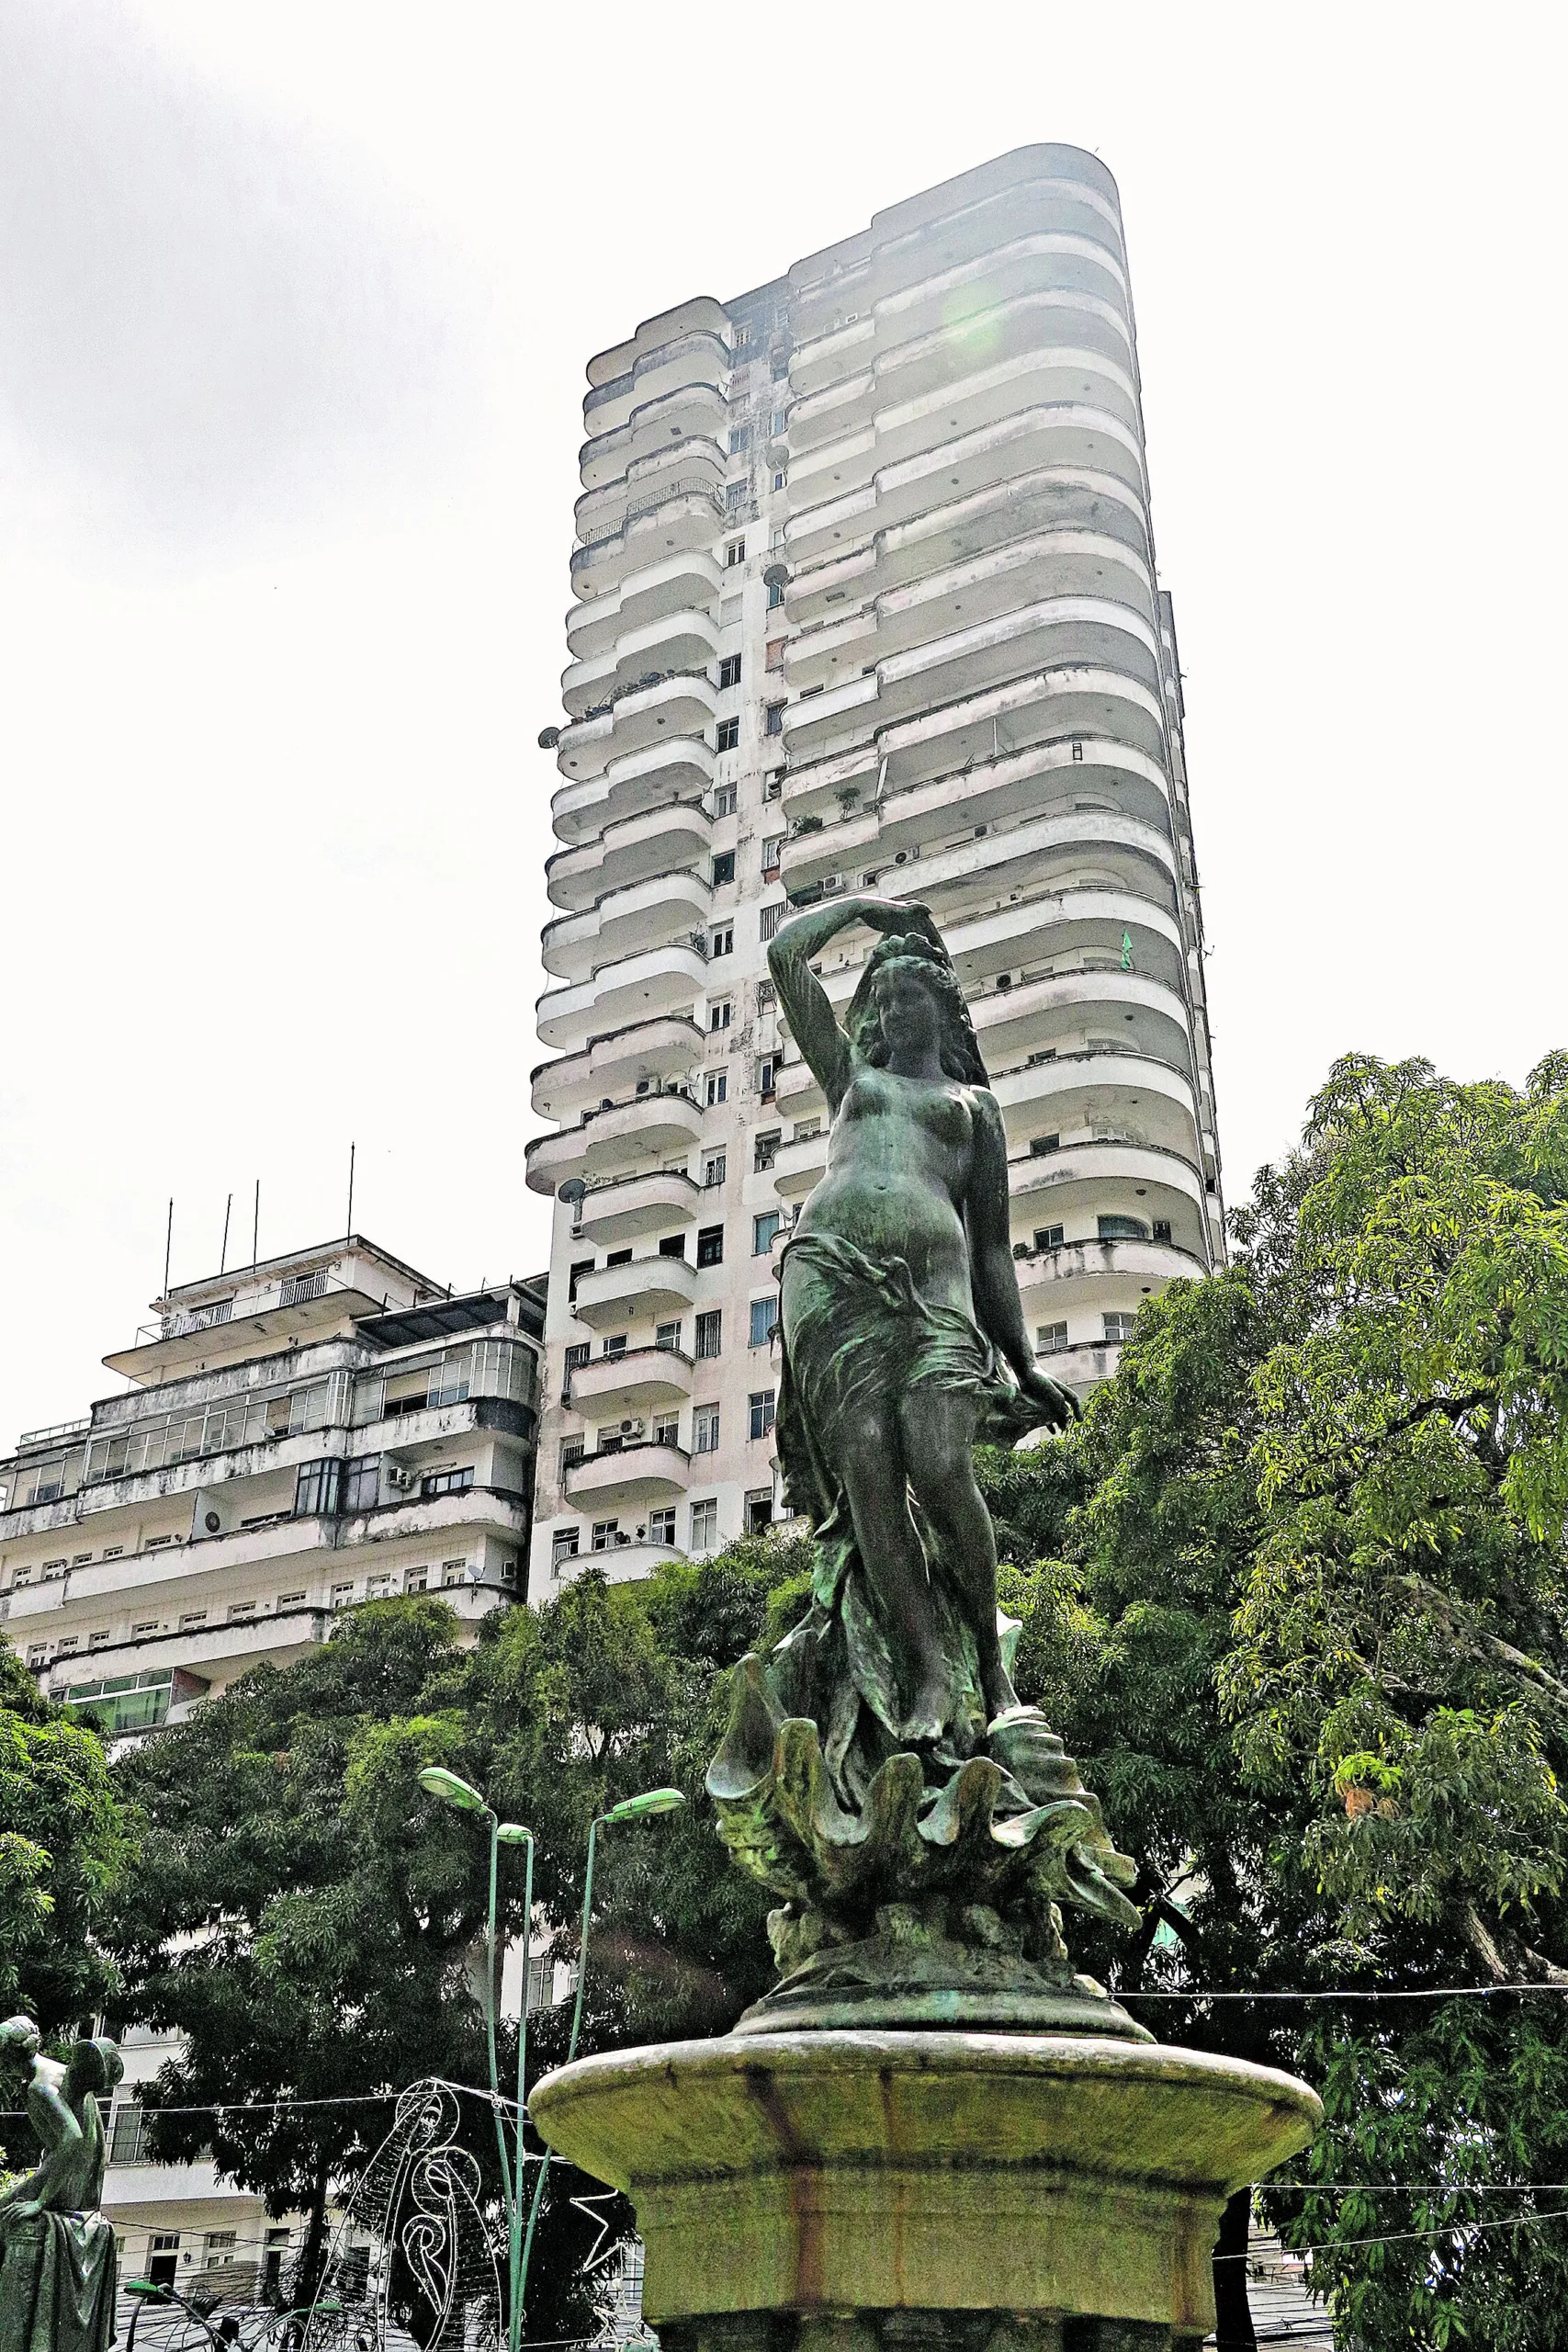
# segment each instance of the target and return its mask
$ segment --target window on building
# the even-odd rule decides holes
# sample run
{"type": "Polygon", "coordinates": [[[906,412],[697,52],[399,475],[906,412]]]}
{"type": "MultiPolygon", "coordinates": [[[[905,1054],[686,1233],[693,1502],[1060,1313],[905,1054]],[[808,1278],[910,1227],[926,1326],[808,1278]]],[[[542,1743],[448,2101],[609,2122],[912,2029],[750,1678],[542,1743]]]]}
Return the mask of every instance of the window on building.
{"type": "Polygon", "coordinates": [[[354,1597],[354,1586],[352,1581],[346,1580],[332,1585],[329,1595],[330,1606],[334,1610],[342,1609],[352,1604],[354,1597]]]}
{"type": "Polygon", "coordinates": [[[595,1553],[603,1552],[615,1547],[620,1539],[618,1520],[610,1519],[592,1523],[592,1531],[591,1548],[595,1553]]]}
{"type": "Polygon", "coordinates": [[[694,1452],[699,1454],[717,1451],[719,1443],[720,1413],[718,1405],[697,1407],[694,1415],[694,1452]]]}
{"type": "Polygon", "coordinates": [[[772,1054],[759,1057],[756,1067],[756,1082],[759,1095],[765,1102],[773,1100],[776,1089],[777,1057],[772,1054]]]}
{"type": "Polygon", "coordinates": [[[355,1514],[375,1510],[379,1504],[380,1458],[378,1454],[349,1458],[344,1468],[343,1507],[345,1513],[355,1514]]]}
{"type": "Polygon", "coordinates": [[[577,1556],[580,1545],[580,1531],[577,1525],[555,1530],[552,1535],[551,1556],[552,1568],[558,1572],[567,1560],[577,1556]]]}
{"type": "Polygon", "coordinates": [[[705,1155],[703,1163],[702,1184],[708,1189],[722,1186],[726,1180],[727,1163],[727,1154],[721,1151],[705,1155]]]}
{"type": "Polygon", "coordinates": [[[758,1133],[754,1137],[753,1151],[754,1172],[763,1172],[773,1167],[781,1139],[781,1130],[773,1129],[758,1133]]]}
{"type": "Polygon", "coordinates": [[[763,783],[763,802],[774,802],[782,797],[784,776],[783,771],[774,771],[764,776],[763,783]]]}
{"type": "Polygon", "coordinates": [[[787,640],[782,638],[767,641],[765,652],[765,668],[772,672],[783,671],[787,640]]]}
{"type": "Polygon", "coordinates": [[[773,1522],[773,1490],[770,1487],[750,1491],[745,1498],[745,1516],[747,1532],[753,1534],[764,1532],[773,1522]]]}
{"type": "Polygon", "coordinates": [[[1110,1311],[1103,1314],[1104,1339],[1109,1343],[1122,1343],[1133,1339],[1135,1313],[1110,1311]]]}
{"type": "Polygon", "coordinates": [[[423,1592],[428,1587],[429,1571],[426,1566],[422,1565],[405,1572],[404,1591],[409,1594],[423,1592]]]}
{"type": "Polygon", "coordinates": [[[44,1642],[34,1642],[28,1645],[26,1655],[28,1666],[35,1668],[46,1663],[49,1656],[48,1645],[44,1642]]]}
{"type": "Polygon", "coordinates": [[[754,1441],[765,1438],[774,1427],[776,1392],[771,1388],[757,1392],[751,1392],[749,1396],[749,1437],[754,1441]]]}
{"type": "Polygon", "coordinates": [[[787,474],[784,469],[773,469],[772,477],[772,490],[776,492],[784,491],[786,487],[787,474]]]}
{"type": "Polygon", "coordinates": [[[1045,1156],[1060,1150],[1060,1136],[1058,1132],[1047,1135],[1036,1136],[1031,1139],[1029,1148],[1031,1156],[1045,1156]]]}
{"type": "Polygon", "coordinates": [[[380,1571],[368,1576],[366,1595],[371,1600],[389,1598],[393,1587],[393,1577],[390,1571],[380,1571]]]}
{"type": "Polygon", "coordinates": [[[739,749],[739,721],[738,716],[720,719],[716,725],[715,749],[720,753],[739,749]]]}
{"type": "Polygon", "coordinates": [[[254,1616],[259,1606],[254,1599],[232,1602],[228,1605],[227,1615],[229,1622],[235,1622],[254,1616]]]}
{"type": "Polygon", "coordinates": [[[695,1320],[695,1355],[698,1360],[716,1358],[722,1351],[722,1310],[716,1308],[697,1313],[695,1320]]]}
{"type": "Polygon", "coordinates": [[[301,1464],[298,1469],[293,1515],[298,1518],[334,1515],[338,1510],[343,1464],[337,1460],[319,1460],[301,1464]]]}
{"type": "Polygon", "coordinates": [[[711,1001],[708,1008],[708,1031],[712,1034],[728,1029],[731,1024],[732,1013],[732,1003],[728,998],[711,1001]]]}
{"type": "Polygon", "coordinates": [[[712,797],[712,813],[715,819],[736,813],[738,802],[738,786],[733,781],[716,785],[712,797]]]}
{"type": "Polygon", "coordinates": [[[56,1645],[56,1657],[65,1657],[75,1653],[80,1645],[80,1636],[74,1634],[60,1637],[56,1645]]]}
{"type": "Polygon", "coordinates": [[[742,454],[750,449],[751,442],[751,427],[748,423],[729,427],[728,438],[728,454],[733,455],[742,454]]]}
{"type": "Polygon", "coordinates": [[[672,1505],[650,1512],[648,1523],[648,1541],[653,1544],[673,1547],[676,1541],[676,1510],[672,1505]]]}
{"type": "Polygon", "coordinates": [[[728,1093],[728,1073],[724,1071],[707,1073],[705,1082],[705,1103],[709,1108],[726,1102],[728,1093]]]}
{"type": "Polygon", "coordinates": [[[758,981],[756,996],[757,1010],[760,1013],[774,1009],[776,1005],[776,988],[772,978],[758,981]]]}
{"type": "Polygon", "coordinates": [[[799,1143],[814,1140],[820,1135],[822,1123],[818,1116],[796,1121],[792,1129],[791,1142],[799,1143]]]}
{"type": "Polygon", "coordinates": [[[90,1633],[88,1645],[90,1651],[108,1645],[112,1638],[111,1628],[96,1629],[90,1633]]]}
{"type": "Polygon", "coordinates": [[[770,1346],[778,1322],[778,1297],[774,1294],[751,1300],[750,1304],[750,1346],[770,1346]]]}
{"type": "Polygon", "coordinates": [[[237,2231],[231,2229],[208,2231],[203,2234],[203,2267],[218,2267],[232,2258],[237,2244],[237,2231]]]}
{"type": "Polygon", "coordinates": [[[570,1470],[581,1464],[584,1457],[585,1441],[581,1435],[575,1435],[562,1439],[559,1450],[559,1473],[563,1481],[570,1470]]]}
{"type": "Polygon", "coordinates": [[[1153,1221],[1152,1237],[1156,1242],[1171,1243],[1173,1238],[1171,1221],[1157,1218],[1153,1221]]]}
{"type": "Polygon", "coordinates": [[[651,1425],[651,1442],[657,1445],[679,1446],[679,1415],[664,1415],[655,1419],[651,1425]]]}
{"type": "Polygon", "coordinates": [[[747,550],[745,538],[741,537],[728,541],[725,548],[725,568],[734,568],[745,562],[747,550]]]}
{"type": "Polygon", "coordinates": [[[761,870],[764,880],[774,878],[778,876],[785,835],[774,835],[763,839],[761,846],[761,870]]]}
{"type": "Polygon", "coordinates": [[[784,582],[775,580],[768,582],[767,609],[771,611],[782,607],[784,600],[784,582]]]}
{"type": "Polygon", "coordinates": [[[732,849],[714,854],[712,861],[712,882],[715,887],[721,887],[734,882],[736,874],[736,853],[732,849]]]}
{"type": "Polygon", "coordinates": [[[1097,1220],[1098,1238],[1102,1240],[1144,1240],[1149,1238],[1148,1228],[1141,1219],[1124,1215],[1100,1215],[1097,1220]]]}
{"type": "Polygon", "coordinates": [[[1036,1250],[1048,1252],[1057,1250],[1064,1246],[1064,1227],[1060,1223],[1035,1229],[1033,1236],[1033,1246],[1036,1250]]]}
{"type": "Polygon", "coordinates": [[[690,1531],[689,1548],[694,1554],[710,1549],[717,1542],[717,1499],[711,1498],[693,1502],[690,1507],[690,1531]]]}
{"type": "Polygon", "coordinates": [[[739,516],[750,503],[750,477],[747,475],[738,480],[728,482],[726,486],[726,503],[728,512],[732,515],[739,516]]]}
{"type": "Polygon", "coordinates": [[[603,1357],[615,1358],[625,1354],[627,1344],[628,1335],[624,1332],[620,1334],[607,1335],[604,1340],[602,1349],[603,1357]]]}
{"type": "Polygon", "coordinates": [[[303,1604],[307,1597],[303,1589],[278,1593],[275,1608],[279,1611],[303,1604]]]}
{"type": "Polygon", "coordinates": [[[680,1320],[668,1320],[656,1324],[655,1345],[658,1350],[668,1351],[680,1351],[682,1326],[680,1320]]]}
{"type": "Polygon", "coordinates": [[[760,910],[759,933],[761,941],[765,946],[776,937],[786,909],[786,901],[780,900],[762,904],[760,910]]]}
{"type": "Polygon", "coordinates": [[[658,1254],[665,1258],[684,1260],[686,1235],[682,1233],[664,1236],[659,1240],[658,1254]]]}
{"type": "Polygon", "coordinates": [[[466,1492],[474,1486],[475,1473],[472,1464],[464,1467],[446,1469],[425,1475],[420,1481],[421,1498],[429,1499],[450,1494],[466,1492]]]}
{"type": "Polygon", "coordinates": [[[1036,1336],[1036,1350],[1038,1353],[1048,1354],[1065,1351],[1068,1344],[1066,1321],[1063,1320],[1038,1326],[1036,1336]]]}
{"type": "Polygon", "coordinates": [[[741,658],[739,653],[721,658],[718,670],[718,684],[721,691],[739,685],[741,674],[741,658]]]}
{"type": "Polygon", "coordinates": [[[465,1557],[445,1560],[441,1565],[441,1582],[443,1588],[449,1589],[459,1585],[468,1580],[468,1563],[465,1557]]]}
{"type": "Polygon", "coordinates": [[[569,1270],[569,1305],[575,1303],[580,1278],[594,1270],[594,1261],[591,1258],[571,1264],[569,1270]]]}
{"type": "MultiPolygon", "coordinates": [[[[754,1215],[752,1256],[764,1256],[770,1251],[781,1227],[782,1215],[778,1210],[769,1210],[754,1215]]],[[[773,1139],[776,1145],[776,1134],[773,1139]]]]}
{"type": "MultiPolygon", "coordinates": [[[[713,959],[728,956],[734,952],[734,926],[730,922],[713,928],[709,941],[709,957],[713,959]]],[[[728,861],[733,869],[733,855],[728,861]]]]}
{"type": "Polygon", "coordinates": [[[569,1342],[563,1352],[563,1370],[568,1385],[575,1372],[586,1367],[591,1359],[591,1342],[569,1342]]]}
{"type": "Polygon", "coordinates": [[[716,1266],[723,1261],[724,1227],[721,1224],[697,1229],[696,1264],[699,1268],[716,1266]]]}
{"type": "Polygon", "coordinates": [[[764,722],[764,734],[769,737],[782,736],[784,705],[779,701],[765,705],[764,722]]]}

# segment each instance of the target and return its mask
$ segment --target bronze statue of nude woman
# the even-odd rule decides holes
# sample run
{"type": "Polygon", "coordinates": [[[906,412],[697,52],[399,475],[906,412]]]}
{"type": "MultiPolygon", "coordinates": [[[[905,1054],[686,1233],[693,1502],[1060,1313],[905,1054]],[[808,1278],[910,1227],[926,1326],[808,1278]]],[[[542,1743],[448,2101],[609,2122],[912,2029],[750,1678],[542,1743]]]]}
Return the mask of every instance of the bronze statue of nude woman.
{"type": "Polygon", "coordinates": [[[728,1738],[708,1775],[724,1836],[741,1865],[791,1900],[770,1927],[782,1966],[868,1931],[889,1902],[931,1895],[944,1919],[988,1904],[1013,1918],[1021,1954],[1064,1962],[1055,1902],[1073,1902],[1125,1924],[1136,1916],[1120,1890],[1131,1878],[1060,1740],[1012,1689],[998,1610],[995,1531],[973,1471],[972,1444],[1064,1425],[1078,1409],[1071,1394],[1035,1366],[1012,1260],[1005,1130],[956,976],[927,908],[861,895],[794,914],[778,931],[768,959],[793,1038],[823,1089],[832,1118],[827,1166],[781,1251],[779,1452],[789,1502],[810,1517],[816,1541],[811,1608],[766,1657],[745,1661],[728,1738]],[[841,1026],[811,965],[834,935],[858,924],[879,933],[841,1026]]]}

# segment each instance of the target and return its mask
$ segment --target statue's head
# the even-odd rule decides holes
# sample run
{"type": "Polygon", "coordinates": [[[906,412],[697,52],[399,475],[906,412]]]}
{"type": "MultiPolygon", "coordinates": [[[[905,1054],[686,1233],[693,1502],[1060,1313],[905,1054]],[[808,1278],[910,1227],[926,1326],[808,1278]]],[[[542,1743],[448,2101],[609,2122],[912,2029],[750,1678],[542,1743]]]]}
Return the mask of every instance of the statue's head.
{"type": "Polygon", "coordinates": [[[100,2095],[111,2092],[122,2078],[124,2070],[123,2059],[118,2044],[106,2037],[76,2041],[73,2044],[67,2063],[66,2082],[69,2092],[100,2095]]]}
{"type": "Polygon", "coordinates": [[[41,2037],[36,2022],[26,2015],[17,2015],[0,2022],[0,2056],[10,2055],[26,2061],[38,2056],[41,2047],[41,2037]]]}
{"type": "Polygon", "coordinates": [[[886,1066],[898,1051],[920,1054],[928,1044],[934,1044],[944,1072],[964,1084],[987,1086],[988,1079],[961,988],[946,954],[921,933],[885,936],[870,956],[848,1012],[846,1029],[859,1057],[875,1067],[886,1066]]]}

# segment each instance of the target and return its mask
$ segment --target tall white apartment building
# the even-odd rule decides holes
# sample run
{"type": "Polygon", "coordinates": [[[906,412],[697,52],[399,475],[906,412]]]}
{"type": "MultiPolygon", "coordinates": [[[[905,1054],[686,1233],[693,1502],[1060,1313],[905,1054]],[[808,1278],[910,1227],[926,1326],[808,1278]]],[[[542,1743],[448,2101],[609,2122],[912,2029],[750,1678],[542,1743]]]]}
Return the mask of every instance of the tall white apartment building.
{"type": "MultiPolygon", "coordinates": [[[[287,1667],[325,1639],[341,1610],[368,1599],[437,1589],[467,1629],[520,1593],[530,1508],[543,1284],[511,1283],[455,1297],[371,1242],[352,1237],[174,1289],[153,1304],[157,1320],[105,1362],[130,1384],[77,1421],[28,1434],[0,1467],[0,1629],[50,1693],[120,1741],[154,1732],[263,1661],[287,1667]]],[[[123,2242],[122,2276],[151,2276],[239,2301],[285,2276],[291,2225],[268,2221],[262,2200],[219,2180],[211,2164],[152,2165],[145,2146],[140,2089],[177,2050],[175,2039],[135,2026],[125,2036],[126,2077],[111,2112],[104,2203],[123,2242]]]]}
{"type": "MultiPolygon", "coordinates": [[[[1220,1172],[1174,619],[1156,575],[1132,304],[1116,184],[1098,159],[1073,148],[1021,149],[878,215],[868,229],[733,301],[689,300],[590,362],[563,696],[550,883],[535,1108],[558,1125],[530,1148],[528,1182],[556,1197],[531,1593],[541,1598],[586,1555],[634,1574],[670,1546],[698,1551],[773,1516],[775,1243],[825,1165],[825,1103],[777,1018],[765,953],[786,905],[874,887],[931,905],[964,984],[1009,1135],[1015,1255],[1027,1320],[1054,1373],[1081,1391],[1105,1376],[1145,1295],[1215,1263],[1224,1249],[1220,1172]]],[[[848,933],[818,967],[835,1003],[847,1004],[871,937],[848,933]]]]}

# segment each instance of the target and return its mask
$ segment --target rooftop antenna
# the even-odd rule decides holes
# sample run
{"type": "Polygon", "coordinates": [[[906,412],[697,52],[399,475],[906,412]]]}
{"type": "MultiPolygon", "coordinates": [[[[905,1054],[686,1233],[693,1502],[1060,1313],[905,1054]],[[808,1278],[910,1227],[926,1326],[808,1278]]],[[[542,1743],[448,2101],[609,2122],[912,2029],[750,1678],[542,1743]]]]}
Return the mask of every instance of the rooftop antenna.
{"type": "Polygon", "coordinates": [[[346,1223],[345,1227],[345,1237],[352,1237],[354,1231],[353,1214],[355,1153],[355,1145],[352,1140],[350,1147],[346,1223]]]}
{"type": "Polygon", "coordinates": [[[259,1261],[258,1238],[259,1235],[259,1203],[260,1186],[259,1178],[255,1180],[253,1229],[253,1271],[259,1261]]]}
{"type": "Polygon", "coordinates": [[[174,1201],[172,1195],[168,1203],[163,1292],[164,1297],[167,1297],[169,1287],[172,1244],[172,1227],[174,1201]]]}
{"type": "Polygon", "coordinates": [[[231,1191],[226,1197],[226,1202],[220,1270],[220,1276],[226,1272],[226,1255],[232,1200],[231,1191]]]}

